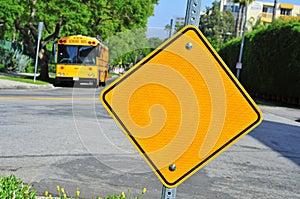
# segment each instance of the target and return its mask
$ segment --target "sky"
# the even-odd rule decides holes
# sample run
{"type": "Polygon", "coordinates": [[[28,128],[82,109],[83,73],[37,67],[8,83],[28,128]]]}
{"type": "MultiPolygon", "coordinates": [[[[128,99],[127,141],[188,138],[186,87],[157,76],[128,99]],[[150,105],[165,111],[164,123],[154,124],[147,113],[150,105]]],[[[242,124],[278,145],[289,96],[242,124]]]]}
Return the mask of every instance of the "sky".
{"type": "MultiPolygon", "coordinates": [[[[185,16],[187,0],[159,0],[159,4],[155,6],[155,8],[154,12],[155,16],[151,17],[149,17],[148,22],[148,28],[159,28],[164,29],[165,25],[169,24],[171,19],[177,16],[185,16]]],[[[204,11],[206,7],[212,7],[212,2],[215,0],[202,0],[201,7],[201,11],[204,11]]],[[[284,3],[300,5],[300,0],[278,0],[279,4],[284,3]]],[[[274,2],[274,0],[259,0],[257,1],[266,2],[274,2]]]]}

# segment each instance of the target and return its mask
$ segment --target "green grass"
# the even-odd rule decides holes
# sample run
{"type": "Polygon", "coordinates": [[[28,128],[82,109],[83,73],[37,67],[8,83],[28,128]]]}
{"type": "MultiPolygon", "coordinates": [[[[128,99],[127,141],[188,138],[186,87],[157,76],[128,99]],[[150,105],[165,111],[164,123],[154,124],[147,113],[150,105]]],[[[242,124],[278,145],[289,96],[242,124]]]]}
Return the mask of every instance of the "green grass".
{"type": "Polygon", "coordinates": [[[46,85],[50,83],[44,81],[36,80],[36,82],[34,82],[33,77],[18,77],[4,76],[0,76],[0,79],[15,81],[21,82],[34,84],[45,85],[46,85]]]}
{"type": "Polygon", "coordinates": [[[117,74],[114,73],[108,73],[108,76],[113,76],[117,74]]]}

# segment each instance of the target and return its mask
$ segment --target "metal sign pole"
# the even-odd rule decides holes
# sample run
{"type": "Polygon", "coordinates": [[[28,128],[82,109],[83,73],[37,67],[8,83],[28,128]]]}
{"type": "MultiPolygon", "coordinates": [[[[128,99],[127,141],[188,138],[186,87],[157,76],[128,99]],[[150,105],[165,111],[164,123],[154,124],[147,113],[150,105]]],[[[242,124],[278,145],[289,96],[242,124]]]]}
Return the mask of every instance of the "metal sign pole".
{"type": "MultiPolygon", "coordinates": [[[[185,20],[185,26],[188,25],[193,25],[198,27],[199,26],[200,18],[201,0],[187,0],[187,6],[185,20]]],[[[177,187],[173,188],[168,188],[163,185],[162,190],[162,195],[161,199],[175,199],[176,197],[176,193],[177,187]]],[[[169,168],[171,172],[176,170],[176,166],[173,164],[171,164],[169,168]]]]}
{"type": "Polygon", "coordinates": [[[185,20],[185,25],[194,25],[198,27],[199,25],[200,18],[201,0],[188,0],[187,5],[185,20]]]}
{"type": "Polygon", "coordinates": [[[38,66],[38,58],[40,43],[42,32],[43,26],[43,22],[39,22],[38,27],[38,39],[37,43],[36,58],[35,65],[34,78],[34,82],[36,82],[37,64],[38,66]]]}
{"type": "Polygon", "coordinates": [[[175,199],[176,197],[176,189],[178,188],[174,187],[176,188],[168,188],[164,186],[163,185],[162,191],[162,195],[161,199],[175,199]]]}

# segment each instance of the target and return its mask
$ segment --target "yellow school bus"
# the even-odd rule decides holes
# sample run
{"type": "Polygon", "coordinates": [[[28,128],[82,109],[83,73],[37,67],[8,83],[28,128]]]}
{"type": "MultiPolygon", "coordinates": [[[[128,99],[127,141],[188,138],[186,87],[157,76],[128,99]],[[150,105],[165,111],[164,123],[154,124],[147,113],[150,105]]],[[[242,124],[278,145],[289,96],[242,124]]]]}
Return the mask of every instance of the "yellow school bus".
{"type": "Polygon", "coordinates": [[[104,45],[96,38],[79,35],[74,36],[70,36],[59,39],[52,49],[55,54],[56,72],[56,79],[58,84],[61,84],[65,82],[70,82],[79,81],[79,83],[87,83],[92,84],[97,87],[100,86],[105,86],[108,75],[108,48],[104,45]]]}

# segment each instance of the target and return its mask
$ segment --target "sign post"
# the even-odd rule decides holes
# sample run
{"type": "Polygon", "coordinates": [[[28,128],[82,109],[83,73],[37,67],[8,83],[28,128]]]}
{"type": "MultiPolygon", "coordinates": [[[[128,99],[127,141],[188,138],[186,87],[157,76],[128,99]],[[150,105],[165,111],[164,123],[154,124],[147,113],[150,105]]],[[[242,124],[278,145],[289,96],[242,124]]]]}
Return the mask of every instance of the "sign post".
{"type": "Polygon", "coordinates": [[[38,58],[40,43],[42,33],[43,27],[43,22],[39,22],[38,27],[38,38],[37,45],[36,56],[35,65],[34,78],[34,82],[36,82],[36,77],[38,62],[38,58]]]}
{"type": "Polygon", "coordinates": [[[162,195],[161,199],[175,199],[176,197],[176,187],[174,188],[168,188],[163,185],[162,191],[162,195]]]}
{"type": "Polygon", "coordinates": [[[185,20],[185,26],[188,25],[194,25],[198,27],[199,26],[200,16],[201,4],[201,0],[188,0],[187,5],[185,20]]]}
{"type": "MultiPolygon", "coordinates": [[[[199,26],[200,18],[201,4],[201,0],[187,0],[187,5],[185,18],[185,22],[184,24],[185,26],[190,25],[199,26]]],[[[162,195],[161,199],[175,199],[176,197],[176,187],[172,188],[167,188],[167,187],[163,185],[162,190],[162,195]]],[[[191,43],[187,43],[186,46],[187,50],[189,48],[192,48],[191,43]]],[[[170,165],[169,169],[172,170],[171,167],[174,166],[174,170],[176,169],[176,165],[172,164],[174,165],[170,165]]]]}

